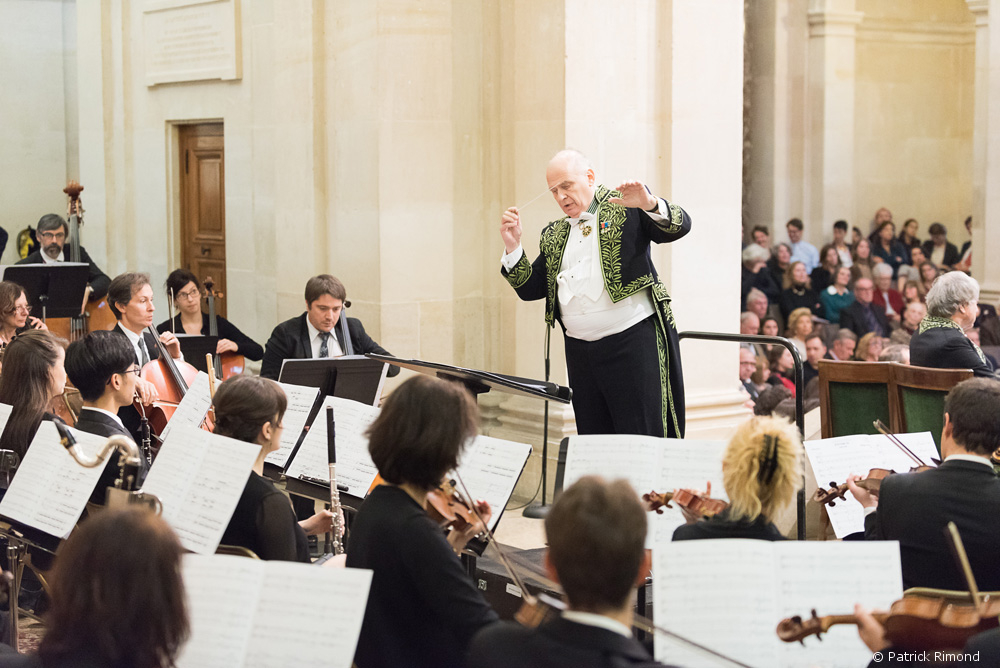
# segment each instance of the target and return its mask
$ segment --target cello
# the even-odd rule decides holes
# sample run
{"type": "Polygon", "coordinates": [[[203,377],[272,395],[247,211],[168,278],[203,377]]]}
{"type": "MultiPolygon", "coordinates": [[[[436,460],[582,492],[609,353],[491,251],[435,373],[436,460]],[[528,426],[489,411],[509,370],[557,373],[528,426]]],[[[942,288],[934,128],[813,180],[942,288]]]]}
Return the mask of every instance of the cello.
{"type": "Polygon", "coordinates": [[[159,354],[158,358],[150,360],[140,371],[140,378],[154,385],[159,396],[150,407],[143,406],[137,398],[134,403],[136,410],[147,418],[154,434],[160,435],[187,391],[190,383],[194,382],[198,372],[196,368],[183,360],[179,361],[173,359],[153,327],[149,326],[145,330],[154,338],[159,354]]]}
{"type": "MultiPolygon", "coordinates": [[[[245,369],[245,356],[236,352],[227,351],[223,353],[217,353],[214,357],[214,368],[215,376],[220,380],[225,380],[231,376],[243,373],[245,369]]],[[[215,290],[213,280],[209,275],[204,282],[209,310],[209,336],[218,337],[218,325],[215,304],[215,299],[223,297],[222,293],[215,290]]]]}

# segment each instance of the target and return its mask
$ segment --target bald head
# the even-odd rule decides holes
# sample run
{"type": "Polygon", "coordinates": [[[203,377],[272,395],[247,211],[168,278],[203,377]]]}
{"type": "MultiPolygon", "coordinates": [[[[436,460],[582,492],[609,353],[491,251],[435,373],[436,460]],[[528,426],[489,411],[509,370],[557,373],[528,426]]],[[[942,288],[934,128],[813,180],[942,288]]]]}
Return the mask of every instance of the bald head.
{"type": "Polygon", "coordinates": [[[566,149],[556,154],[549,162],[546,173],[547,183],[556,201],[565,215],[575,218],[588,209],[596,191],[596,177],[589,160],[581,152],[571,149],[566,149]]]}

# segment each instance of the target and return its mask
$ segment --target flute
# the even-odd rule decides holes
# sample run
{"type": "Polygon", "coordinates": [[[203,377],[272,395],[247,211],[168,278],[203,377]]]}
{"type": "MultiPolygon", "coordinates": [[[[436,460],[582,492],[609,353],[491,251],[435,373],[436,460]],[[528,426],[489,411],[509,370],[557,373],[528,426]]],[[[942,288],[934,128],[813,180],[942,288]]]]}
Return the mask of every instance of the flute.
{"type": "Polygon", "coordinates": [[[330,507],[333,515],[332,522],[332,535],[333,555],[343,554],[344,550],[341,537],[342,530],[341,517],[341,506],[338,487],[336,481],[336,459],[334,410],[332,406],[328,406],[326,411],[328,435],[328,458],[330,485],[330,507]]]}

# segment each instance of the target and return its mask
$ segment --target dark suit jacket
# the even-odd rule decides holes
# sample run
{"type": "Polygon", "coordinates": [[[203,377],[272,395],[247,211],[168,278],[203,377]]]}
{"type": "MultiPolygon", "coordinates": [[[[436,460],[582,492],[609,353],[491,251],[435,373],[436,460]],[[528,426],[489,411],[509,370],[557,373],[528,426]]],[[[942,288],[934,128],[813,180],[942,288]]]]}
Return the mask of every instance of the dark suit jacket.
{"type": "MultiPolygon", "coordinates": [[[[850,305],[842,309],[840,313],[840,327],[849,329],[855,333],[859,339],[870,331],[866,323],[863,311],[863,307],[859,302],[855,301],[850,305]]],[[[883,330],[877,333],[881,336],[889,336],[891,330],[890,329],[884,306],[881,307],[872,302],[871,306],[877,321],[883,330]]]]}
{"type": "MultiPolygon", "coordinates": [[[[312,351],[306,319],[308,314],[304,313],[299,316],[283,322],[275,327],[266,343],[260,375],[274,380],[278,379],[282,363],[286,359],[312,359],[312,351]]],[[[347,318],[347,324],[354,353],[360,355],[371,353],[392,355],[366,334],[360,319],[347,318]]],[[[342,350],[345,346],[342,337],[341,329],[338,325],[333,329],[342,350]]],[[[399,367],[389,366],[388,376],[396,376],[399,372],[399,367]]]]}
{"type": "Polygon", "coordinates": [[[754,522],[730,520],[728,516],[728,509],[712,518],[699,521],[693,524],[684,524],[677,528],[672,537],[672,541],[727,538],[733,538],[756,539],[770,541],[782,541],[786,539],[772,522],[765,521],[761,516],[754,522]]]}
{"type": "MultiPolygon", "coordinates": [[[[942,264],[946,265],[950,267],[957,263],[961,260],[961,256],[955,244],[946,241],[945,251],[942,264]]],[[[929,262],[934,248],[933,239],[929,239],[923,242],[921,248],[929,262]]]]}
{"type": "Polygon", "coordinates": [[[527,628],[511,622],[503,622],[485,627],[473,638],[468,656],[467,668],[600,668],[651,667],[664,665],[654,660],[639,642],[608,630],[557,618],[535,629],[527,628]]]}
{"type": "MultiPolygon", "coordinates": [[[[93,289],[89,299],[92,302],[103,299],[107,294],[111,279],[101,271],[90,257],[83,246],[80,246],[81,262],[89,264],[88,283],[93,289]]],[[[44,263],[40,248],[31,253],[22,260],[19,261],[15,264],[40,264],[44,263]]],[[[69,258],[69,248],[65,247],[63,252],[65,258],[69,258]]]]}
{"type": "Polygon", "coordinates": [[[980,358],[975,346],[961,330],[947,327],[934,327],[914,334],[910,341],[910,351],[911,365],[949,369],[972,369],[976,376],[996,378],[994,370],[989,362],[980,358]]]}
{"type": "MultiPolygon", "coordinates": [[[[118,414],[129,434],[137,444],[141,442],[141,417],[139,412],[132,404],[119,409],[118,414]]],[[[148,331],[144,331],[143,336],[151,361],[159,358],[159,351],[156,340],[148,331]]],[[[111,331],[117,332],[120,336],[127,337],[123,330],[120,321],[111,331]]],[[[140,365],[140,360],[136,358],[136,363],[140,365]]]]}
{"type": "MultiPolygon", "coordinates": [[[[105,437],[123,435],[135,440],[131,433],[108,416],[99,411],[83,409],[74,427],[81,431],[105,437]]],[[[90,499],[92,503],[104,504],[105,499],[105,488],[113,487],[119,471],[117,454],[113,453],[108,459],[97,486],[90,499]]],[[[141,464],[135,488],[139,488],[148,470],[144,459],[141,464]]]]}
{"type": "Polygon", "coordinates": [[[980,591],[1000,591],[1000,570],[997,566],[997,556],[1000,552],[1000,480],[991,468],[979,463],[953,459],[943,463],[939,468],[919,473],[892,475],[882,480],[877,511],[865,517],[865,538],[871,540],[899,540],[904,589],[917,586],[959,590],[967,590],[964,578],[952,556],[943,532],[948,522],[953,520],[957,525],[980,591]]]}

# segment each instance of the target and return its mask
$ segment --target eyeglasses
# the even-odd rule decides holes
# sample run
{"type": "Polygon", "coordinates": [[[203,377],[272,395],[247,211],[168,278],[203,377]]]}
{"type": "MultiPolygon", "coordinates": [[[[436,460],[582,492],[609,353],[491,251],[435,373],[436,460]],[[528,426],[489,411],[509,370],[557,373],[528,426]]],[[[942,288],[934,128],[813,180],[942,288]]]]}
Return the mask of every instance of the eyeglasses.
{"type": "Polygon", "coordinates": [[[134,373],[137,377],[141,372],[141,368],[137,365],[132,367],[131,367],[123,372],[125,374],[134,373]]]}
{"type": "Polygon", "coordinates": [[[46,241],[57,240],[63,240],[66,238],[66,234],[63,232],[53,233],[55,232],[43,232],[36,235],[41,239],[46,241]]]}
{"type": "Polygon", "coordinates": [[[29,305],[15,305],[12,309],[7,312],[10,313],[19,313],[30,314],[32,311],[32,307],[29,305]]]}
{"type": "Polygon", "coordinates": [[[201,294],[199,290],[192,290],[190,291],[179,292],[175,295],[177,299],[189,300],[193,299],[200,298],[201,294]]]}

